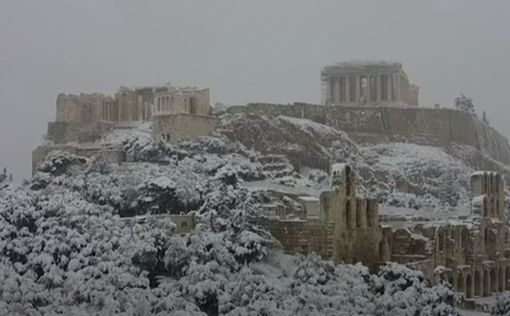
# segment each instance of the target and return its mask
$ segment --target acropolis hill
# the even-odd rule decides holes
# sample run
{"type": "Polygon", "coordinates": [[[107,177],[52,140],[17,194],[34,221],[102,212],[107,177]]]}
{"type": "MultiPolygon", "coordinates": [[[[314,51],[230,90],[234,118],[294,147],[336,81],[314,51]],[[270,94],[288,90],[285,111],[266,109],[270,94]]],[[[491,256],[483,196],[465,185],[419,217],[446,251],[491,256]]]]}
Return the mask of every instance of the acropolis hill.
{"type": "MultiPolygon", "coordinates": [[[[454,109],[419,107],[419,88],[412,84],[400,63],[342,63],[322,69],[321,77],[323,89],[323,104],[284,104],[252,103],[230,107],[218,113],[211,108],[208,88],[167,86],[121,87],[113,96],[98,94],[58,95],[56,120],[48,124],[47,143],[33,151],[33,165],[36,190],[44,187],[54,168],[66,168],[66,162],[78,164],[76,173],[91,171],[92,182],[83,181],[87,190],[102,203],[108,204],[125,221],[136,225],[156,216],[176,224],[175,232],[182,235],[199,234],[198,223],[207,201],[202,196],[218,186],[227,190],[211,198],[214,202],[237,190],[250,193],[256,208],[253,220],[247,226],[261,228],[287,255],[315,254],[336,264],[361,262],[373,274],[389,262],[403,264],[420,271],[429,285],[437,285],[446,280],[457,294],[464,307],[475,308],[485,303],[480,301],[501,291],[510,289],[510,231],[508,227],[505,177],[510,176],[510,147],[505,137],[470,113],[454,109]],[[111,182],[104,186],[96,186],[96,175],[111,182]]],[[[210,206],[215,215],[220,206],[210,206]]],[[[244,202],[248,197],[232,199],[244,202]]]]}
{"type": "MultiPolygon", "coordinates": [[[[232,106],[227,111],[231,113],[256,113],[274,116],[281,115],[312,120],[346,132],[350,138],[360,143],[373,143],[402,142],[436,146],[446,146],[453,143],[471,146],[506,164],[510,163],[510,147],[506,138],[493,128],[483,123],[476,117],[468,113],[446,108],[430,108],[418,107],[418,87],[410,83],[400,63],[357,63],[342,63],[324,68],[321,75],[325,105],[297,103],[291,105],[251,103],[246,106],[232,106]]],[[[98,145],[98,140],[116,129],[128,129],[138,122],[152,122],[154,137],[174,142],[185,137],[205,135],[213,131],[217,121],[210,105],[208,89],[163,85],[129,88],[121,87],[114,96],[98,94],[58,95],[56,120],[48,124],[47,138],[50,143],[40,147],[33,152],[33,170],[48,152],[57,147],[90,156],[101,151],[118,161],[125,159],[117,149],[104,142],[98,145]]],[[[327,162],[303,161],[301,165],[309,165],[327,170],[327,162]]],[[[239,134],[239,138],[258,148],[257,139],[239,134]]]]}

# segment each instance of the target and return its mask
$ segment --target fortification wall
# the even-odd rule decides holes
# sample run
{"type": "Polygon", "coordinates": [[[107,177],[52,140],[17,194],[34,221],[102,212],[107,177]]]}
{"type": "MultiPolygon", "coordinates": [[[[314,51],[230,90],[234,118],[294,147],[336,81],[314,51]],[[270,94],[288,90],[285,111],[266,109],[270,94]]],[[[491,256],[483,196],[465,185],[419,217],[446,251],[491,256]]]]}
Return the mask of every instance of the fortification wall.
{"type": "Polygon", "coordinates": [[[108,122],[96,122],[92,124],[84,124],[77,122],[67,122],[57,121],[57,122],[48,122],[47,139],[52,141],[56,144],[62,144],[72,142],[78,142],[82,143],[89,142],[93,142],[99,139],[104,134],[113,127],[113,124],[108,122]]]}
{"type": "Polygon", "coordinates": [[[506,164],[510,164],[510,146],[507,139],[493,128],[484,124],[470,114],[452,109],[413,108],[389,107],[328,106],[298,103],[291,105],[253,103],[246,106],[231,106],[227,111],[231,113],[247,112],[268,115],[281,115],[309,119],[313,121],[331,126],[348,134],[350,138],[360,143],[408,142],[422,145],[443,146],[453,143],[472,146],[486,152],[493,158],[506,164]]]}
{"type": "Polygon", "coordinates": [[[214,129],[217,124],[217,118],[213,116],[197,115],[178,113],[177,114],[159,115],[153,115],[153,132],[155,137],[161,137],[171,142],[175,142],[186,137],[194,137],[207,135],[214,129]]]}

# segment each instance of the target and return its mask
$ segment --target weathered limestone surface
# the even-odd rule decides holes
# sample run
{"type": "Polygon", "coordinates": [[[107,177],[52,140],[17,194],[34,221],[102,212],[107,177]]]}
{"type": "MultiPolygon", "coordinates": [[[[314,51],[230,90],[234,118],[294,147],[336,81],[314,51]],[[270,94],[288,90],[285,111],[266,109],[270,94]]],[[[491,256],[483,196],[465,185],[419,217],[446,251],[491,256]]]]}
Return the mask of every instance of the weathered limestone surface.
{"type": "Polygon", "coordinates": [[[323,89],[323,103],[327,105],[385,105],[396,105],[408,107],[414,107],[418,106],[419,93],[419,87],[410,83],[401,63],[377,62],[344,62],[333,65],[324,67],[321,72],[321,78],[323,89]]]}
{"type": "Polygon", "coordinates": [[[213,130],[217,123],[217,118],[213,116],[199,115],[194,114],[176,113],[178,114],[154,115],[152,118],[153,122],[152,123],[153,132],[155,137],[159,137],[170,142],[175,142],[186,137],[195,137],[208,135],[213,130]]]}
{"type": "Polygon", "coordinates": [[[510,233],[507,223],[504,191],[505,187],[502,175],[496,172],[479,171],[472,175],[471,182],[473,201],[472,211],[470,215],[445,219],[424,219],[414,218],[389,221],[383,223],[379,222],[378,206],[376,201],[359,197],[356,192],[355,177],[347,164],[334,164],[331,169],[331,189],[321,192],[319,205],[320,209],[319,216],[310,218],[306,215],[273,214],[265,216],[263,223],[288,253],[309,253],[314,252],[337,263],[355,263],[359,261],[373,269],[388,261],[396,262],[409,265],[423,272],[425,278],[432,284],[437,284],[441,278],[447,278],[454,290],[464,295],[465,305],[474,304],[473,298],[489,296],[501,291],[510,289],[510,233]]]}
{"type": "Polygon", "coordinates": [[[324,191],[320,194],[319,211],[319,216],[310,218],[306,215],[303,219],[287,219],[280,216],[267,218],[262,222],[269,230],[274,237],[280,241],[287,253],[309,253],[314,252],[337,263],[355,263],[359,261],[372,267],[380,263],[378,244],[382,237],[378,216],[378,203],[374,200],[360,197],[356,191],[355,176],[349,165],[341,164],[335,164],[332,168],[331,190],[324,191]]]}
{"type": "Polygon", "coordinates": [[[252,103],[245,106],[232,106],[227,111],[231,113],[257,113],[270,116],[283,115],[293,117],[309,119],[316,122],[327,125],[346,132],[353,141],[364,143],[409,142],[422,145],[443,146],[453,143],[472,146],[486,152],[493,158],[506,164],[510,164],[510,146],[507,139],[493,128],[482,123],[478,119],[467,113],[451,109],[384,107],[336,106],[328,106],[299,103],[288,105],[257,103],[252,103]]]}
{"type": "Polygon", "coordinates": [[[71,142],[79,142],[83,143],[88,142],[93,142],[97,140],[108,131],[113,128],[113,124],[110,122],[101,121],[88,124],[84,124],[79,122],[74,122],[56,121],[56,122],[48,122],[47,139],[51,140],[56,144],[63,144],[71,142]]]}

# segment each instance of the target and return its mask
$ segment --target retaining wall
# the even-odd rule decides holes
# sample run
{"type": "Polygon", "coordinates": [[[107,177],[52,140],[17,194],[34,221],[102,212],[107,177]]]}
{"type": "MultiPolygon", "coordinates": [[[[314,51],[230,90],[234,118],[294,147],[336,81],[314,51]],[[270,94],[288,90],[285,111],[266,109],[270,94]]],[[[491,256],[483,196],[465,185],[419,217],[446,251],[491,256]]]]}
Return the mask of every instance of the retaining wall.
{"type": "Polygon", "coordinates": [[[507,139],[495,129],[484,124],[475,117],[467,113],[452,109],[384,107],[336,106],[328,106],[299,103],[285,105],[261,103],[252,103],[245,106],[231,106],[227,111],[231,113],[247,112],[268,115],[281,115],[309,119],[313,121],[331,126],[348,134],[350,138],[360,143],[408,142],[422,145],[443,146],[453,143],[472,146],[485,152],[495,159],[506,164],[510,164],[510,146],[507,139]]]}

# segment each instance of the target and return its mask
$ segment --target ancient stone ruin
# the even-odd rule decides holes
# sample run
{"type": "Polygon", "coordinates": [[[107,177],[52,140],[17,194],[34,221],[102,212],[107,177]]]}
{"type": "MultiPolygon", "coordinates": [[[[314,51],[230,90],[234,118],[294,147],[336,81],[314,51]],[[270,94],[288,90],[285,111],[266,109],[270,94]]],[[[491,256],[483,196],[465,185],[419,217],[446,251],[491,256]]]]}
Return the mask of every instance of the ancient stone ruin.
{"type": "Polygon", "coordinates": [[[344,62],[330,66],[324,67],[321,73],[321,78],[323,90],[322,97],[324,105],[381,105],[404,106],[418,106],[419,94],[419,87],[410,83],[407,75],[404,71],[401,63],[375,62],[344,62]]]}
{"type": "Polygon", "coordinates": [[[56,121],[48,123],[48,129],[46,137],[47,143],[34,150],[32,160],[32,170],[35,171],[40,161],[52,150],[64,150],[88,157],[100,154],[114,161],[125,161],[124,154],[118,145],[101,142],[102,137],[113,130],[134,128],[144,122],[149,122],[152,126],[153,136],[169,142],[175,142],[185,137],[206,135],[216,126],[217,120],[211,113],[209,94],[209,89],[192,87],[176,87],[169,85],[130,88],[120,87],[113,97],[97,93],[74,95],[59,94],[56,103],[56,121]]]}
{"type": "Polygon", "coordinates": [[[291,195],[280,189],[280,199],[291,198],[298,202],[295,213],[289,212],[266,211],[264,223],[274,237],[279,240],[286,252],[293,254],[301,253],[306,254],[314,252],[337,263],[355,263],[359,261],[375,270],[386,262],[390,261],[406,264],[422,271],[430,284],[437,284],[441,278],[447,278],[455,290],[463,295],[467,305],[474,304],[473,298],[490,296],[497,292],[510,289],[510,232],[506,223],[504,191],[504,182],[501,175],[495,172],[477,172],[472,175],[471,180],[472,199],[471,208],[463,215],[455,217],[435,218],[388,216],[380,214],[377,201],[357,195],[354,171],[347,164],[333,164],[331,172],[331,189],[320,193],[320,198],[291,195]]]}

